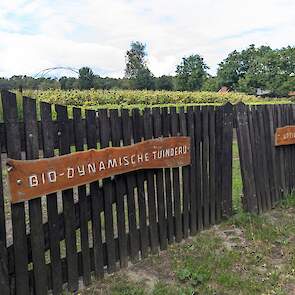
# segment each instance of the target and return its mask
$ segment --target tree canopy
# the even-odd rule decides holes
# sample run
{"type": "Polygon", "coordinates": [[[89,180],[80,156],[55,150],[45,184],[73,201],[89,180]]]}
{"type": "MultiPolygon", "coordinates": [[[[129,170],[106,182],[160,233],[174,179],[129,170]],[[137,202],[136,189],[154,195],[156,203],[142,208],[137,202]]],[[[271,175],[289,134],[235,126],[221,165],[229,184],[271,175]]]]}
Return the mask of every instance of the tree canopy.
{"type": "Polygon", "coordinates": [[[222,86],[226,86],[232,90],[243,92],[250,94],[256,94],[258,89],[273,96],[287,96],[289,92],[295,91],[295,47],[290,46],[277,49],[273,49],[268,46],[264,46],[256,47],[252,44],[245,49],[240,51],[234,50],[219,64],[216,75],[212,76],[207,73],[208,67],[202,57],[198,54],[194,54],[183,58],[176,68],[176,76],[164,75],[160,77],[155,77],[148,67],[146,45],[138,41],[131,42],[130,47],[126,52],[126,59],[125,78],[119,78],[102,77],[94,74],[91,68],[87,67],[80,68],[78,78],[64,76],[59,78],[45,77],[38,77],[36,78],[24,75],[15,75],[9,78],[0,78],[0,88],[11,89],[39,89],[43,90],[48,89],[60,88],[64,90],[75,89],[148,89],[171,90],[185,90],[192,91],[197,90],[214,91],[218,91],[222,86]]]}
{"type": "Polygon", "coordinates": [[[177,66],[176,73],[176,84],[178,90],[190,90],[188,91],[196,90],[200,90],[207,75],[206,69],[207,71],[208,67],[201,56],[197,54],[190,56],[186,58],[183,58],[181,63],[177,66]]]}

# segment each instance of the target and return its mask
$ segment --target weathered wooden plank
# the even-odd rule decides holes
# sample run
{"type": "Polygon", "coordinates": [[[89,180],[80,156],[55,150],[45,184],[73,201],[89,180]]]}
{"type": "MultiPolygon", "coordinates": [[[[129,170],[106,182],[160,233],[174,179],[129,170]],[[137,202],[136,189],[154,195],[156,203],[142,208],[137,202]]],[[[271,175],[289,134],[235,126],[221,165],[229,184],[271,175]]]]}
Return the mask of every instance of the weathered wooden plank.
{"type": "MultiPolygon", "coordinates": [[[[73,193],[73,189],[67,189],[62,192],[63,210],[64,214],[65,230],[65,237],[66,251],[67,263],[68,283],[68,287],[70,291],[76,291],[78,288],[78,268],[77,249],[76,240],[75,219],[75,215],[73,193]]],[[[59,134],[59,151],[61,155],[69,154],[71,152],[70,147],[70,129],[69,131],[67,108],[59,105],[55,105],[55,108],[57,115],[59,134]]]]}
{"type": "MultiPolygon", "coordinates": [[[[294,189],[295,185],[295,147],[294,144],[291,148],[291,153],[292,157],[291,162],[292,160],[292,177],[291,175],[292,183],[292,189],[294,189]]],[[[290,118],[291,116],[290,123],[291,125],[295,125],[295,107],[293,103],[291,106],[290,104],[290,118]]]]}
{"type": "MultiPolygon", "coordinates": [[[[155,195],[154,172],[152,171],[147,171],[146,174],[147,183],[148,203],[149,230],[150,241],[150,245],[152,253],[157,253],[159,245],[159,237],[157,224],[156,205],[155,195]]],[[[149,108],[144,109],[143,118],[144,136],[145,140],[152,138],[153,134],[153,127],[151,113],[149,108]]]]}
{"type": "MultiPolygon", "coordinates": [[[[174,239],[174,228],[173,207],[172,191],[171,176],[171,169],[168,168],[164,169],[165,179],[165,197],[166,203],[167,225],[167,232],[168,242],[169,244],[173,243],[174,239]]],[[[162,112],[163,132],[163,136],[166,137],[170,136],[170,122],[170,115],[167,107],[163,108],[162,107],[162,112]]]]}
{"type": "Polygon", "coordinates": [[[13,196],[10,200],[14,203],[32,199],[38,197],[43,194],[46,194],[88,183],[98,179],[102,179],[110,176],[141,169],[146,169],[170,167],[178,167],[190,164],[190,154],[188,149],[190,142],[188,137],[172,137],[171,138],[148,140],[135,145],[118,148],[111,147],[103,149],[99,151],[93,149],[89,151],[81,151],[51,159],[43,159],[27,161],[23,161],[10,159],[7,162],[13,169],[9,171],[9,180],[10,188],[13,196]],[[157,156],[165,153],[162,157],[157,156]]]}
{"type": "Polygon", "coordinates": [[[254,180],[253,163],[252,153],[251,146],[247,116],[247,107],[243,103],[239,103],[236,105],[237,127],[237,135],[239,151],[239,155],[241,166],[242,176],[244,197],[246,201],[246,209],[250,212],[257,213],[258,211],[255,182],[254,180]]]}
{"type": "MultiPolygon", "coordinates": [[[[24,204],[16,204],[12,206],[12,215],[13,237],[14,257],[15,277],[16,295],[29,295],[30,292],[29,287],[28,262],[27,253],[26,233],[25,214],[24,204]]],[[[8,157],[16,159],[21,159],[21,150],[20,135],[18,123],[18,116],[16,100],[16,95],[6,91],[1,91],[2,103],[6,137],[6,148],[8,157]]]]}
{"type": "MultiPolygon", "coordinates": [[[[32,256],[34,279],[34,287],[37,294],[47,294],[47,276],[45,262],[45,254],[44,241],[43,224],[41,203],[41,199],[29,200],[29,210],[30,226],[31,238],[32,256]]],[[[39,158],[38,133],[37,124],[36,101],[32,99],[27,97],[23,97],[23,114],[25,129],[26,151],[26,159],[30,160],[39,158]]]]}
{"type": "MultiPolygon", "coordinates": [[[[128,256],[127,239],[126,230],[125,211],[124,196],[123,192],[126,191],[126,185],[123,178],[115,179],[115,190],[116,192],[115,197],[116,201],[117,221],[117,225],[119,249],[120,265],[122,268],[127,267],[128,263],[128,256]]],[[[120,141],[122,137],[122,123],[121,118],[118,113],[117,109],[110,110],[110,114],[111,132],[112,146],[116,147],[120,147],[121,144],[120,141]]]]}
{"type": "MultiPolygon", "coordinates": [[[[182,168],[182,184],[181,182],[182,190],[182,198],[183,218],[182,222],[183,226],[183,237],[186,238],[189,236],[189,203],[191,198],[189,173],[189,166],[186,166],[182,168]]],[[[180,135],[185,136],[187,136],[187,113],[184,112],[184,108],[182,106],[179,110],[179,119],[180,135]]]]}
{"type": "MultiPolygon", "coordinates": [[[[156,181],[157,203],[157,207],[159,227],[159,231],[160,249],[163,250],[167,249],[168,240],[167,239],[167,227],[165,215],[165,207],[164,190],[163,169],[158,169],[155,171],[156,181]]],[[[154,138],[160,138],[162,135],[162,119],[161,115],[160,108],[157,107],[152,109],[153,122],[154,138]]],[[[161,152],[156,156],[163,157],[164,159],[164,154],[165,153],[161,152]]]]}
{"type": "Polygon", "coordinates": [[[255,183],[256,193],[258,212],[261,213],[263,212],[265,206],[266,205],[262,203],[262,198],[264,198],[264,183],[262,175],[263,175],[263,171],[261,171],[261,166],[260,162],[261,158],[261,153],[264,151],[261,151],[260,144],[260,139],[258,127],[259,125],[258,123],[256,114],[257,114],[255,107],[252,106],[251,109],[249,107],[247,112],[248,114],[249,132],[251,145],[253,164],[254,179],[255,183]]]}
{"type": "Polygon", "coordinates": [[[275,133],[274,124],[274,120],[273,107],[270,105],[266,105],[264,109],[265,117],[266,124],[268,124],[267,133],[266,135],[268,138],[267,146],[270,160],[269,162],[270,166],[271,178],[272,202],[273,207],[277,204],[279,192],[278,191],[278,183],[276,171],[278,170],[275,155],[275,144],[274,131],[275,133]]]}
{"type": "MultiPolygon", "coordinates": [[[[104,275],[103,251],[102,242],[101,216],[101,212],[98,210],[100,202],[102,198],[102,191],[99,190],[99,184],[96,180],[90,184],[91,206],[91,213],[92,229],[93,241],[94,263],[94,271],[96,278],[102,278],[104,275]]],[[[88,149],[97,148],[97,132],[96,119],[96,115],[95,111],[90,110],[86,110],[86,125],[87,145],[88,149]]]]}
{"type": "MultiPolygon", "coordinates": [[[[87,215],[88,211],[88,206],[86,196],[86,185],[78,186],[78,191],[79,201],[78,203],[79,207],[80,235],[82,259],[83,279],[84,285],[88,286],[91,282],[91,270],[90,257],[89,244],[88,221],[87,215]]],[[[85,135],[85,125],[82,124],[81,109],[79,108],[73,108],[73,127],[76,151],[84,151],[84,144],[83,135],[85,135]]]]}
{"type": "Polygon", "coordinates": [[[209,113],[209,189],[210,211],[210,223],[215,225],[216,221],[216,177],[215,179],[216,173],[216,168],[215,166],[216,162],[215,147],[216,143],[215,124],[215,112],[214,107],[209,107],[208,111],[209,113]]]}
{"type": "MultiPolygon", "coordinates": [[[[132,261],[137,261],[139,257],[139,247],[140,249],[139,241],[139,237],[137,229],[136,210],[135,198],[134,187],[136,183],[136,179],[134,174],[126,174],[127,195],[128,217],[129,232],[130,236],[131,257],[132,261]]],[[[123,138],[123,145],[130,145],[131,143],[132,135],[133,131],[132,126],[132,122],[127,109],[123,109],[121,114],[122,118],[123,138]]]]}
{"type": "MultiPolygon", "coordinates": [[[[108,271],[110,273],[116,271],[115,256],[115,251],[113,225],[113,216],[112,197],[114,193],[112,185],[109,179],[103,179],[103,187],[104,195],[103,193],[104,203],[105,229],[106,245],[107,245],[108,271]]],[[[100,133],[100,142],[101,148],[105,148],[109,146],[110,138],[110,130],[111,132],[110,124],[108,116],[106,109],[100,109],[98,112],[99,117],[100,133]]]]}
{"type": "Polygon", "coordinates": [[[209,197],[209,173],[208,175],[209,169],[209,131],[208,112],[208,108],[207,106],[203,106],[201,111],[202,123],[202,192],[204,219],[204,227],[208,227],[210,223],[210,218],[209,197]]]}
{"type": "Polygon", "coordinates": [[[223,112],[222,107],[216,107],[216,111],[215,109],[216,114],[215,131],[216,135],[215,144],[215,156],[216,154],[215,161],[216,161],[215,166],[215,175],[216,185],[215,189],[216,193],[216,220],[218,223],[221,219],[222,213],[222,142],[223,116],[223,112]]]}
{"type": "MultiPolygon", "coordinates": [[[[5,205],[3,188],[2,171],[3,167],[2,166],[2,156],[0,152],[0,287],[1,293],[3,290],[3,295],[10,295],[9,284],[8,263],[8,259],[6,245],[7,245],[6,240],[6,226],[5,205]]],[[[6,144],[5,143],[5,132],[4,127],[1,131],[0,136],[0,141],[1,147],[6,144]]]]}
{"type": "Polygon", "coordinates": [[[6,295],[12,294],[10,293],[9,280],[8,267],[7,250],[6,246],[4,242],[0,240],[0,282],[1,294],[6,295]]]}
{"type": "Polygon", "coordinates": [[[195,107],[194,111],[195,119],[195,146],[196,144],[195,152],[196,174],[196,185],[197,203],[196,201],[197,209],[197,226],[199,231],[203,229],[203,210],[202,189],[202,172],[201,151],[202,133],[201,116],[201,112],[200,107],[195,107]]]}
{"type": "Polygon", "coordinates": [[[222,139],[223,137],[222,146],[222,188],[223,212],[224,216],[229,217],[232,213],[232,151],[233,129],[233,108],[230,103],[226,103],[223,107],[223,132],[222,139]]]}
{"type": "MultiPolygon", "coordinates": [[[[175,229],[175,240],[176,242],[180,242],[183,238],[182,225],[182,217],[181,202],[180,189],[180,185],[179,168],[174,168],[172,169],[173,179],[173,191],[174,207],[175,229]]],[[[179,116],[177,112],[175,107],[171,107],[170,109],[171,119],[171,135],[174,136],[178,135],[179,129],[179,116]]]]}
{"type": "Polygon", "coordinates": [[[188,107],[187,114],[187,131],[188,135],[191,139],[191,163],[189,167],[189,188],[190,192],[189,207],[189,215],[190,233],[191,235],[195,235],[197,231],[197,204],[196,199],[197,201],[196,182],[196,157],[195,152],[196,154],[195,143],[195,129],[194,114],[193,107],[188,107]]]}
{"type": "MultiPolygon", "coordinates": [[[[138,199],[139,215],[140,240],[140,245],[141,257],[143,258],[147,257],[149,248],[149,236],[147,224],[146,200],[145,183],[145,176],[144,172],[136,172],[136,182],[138,199]]],[[[144,133],[143,130],[143,118],[140,113],[139,109],[132,109],[132,113],[133,133],[134,143],[140,142],[144,133]]]]}
{"type": "MultiPolygon", "coordinates": [[[[46,201],[47,207],[48,223],[48,228],[47,235],[44,229],[45,245],[45,249],[49,248],[50,250],[51,271],[50,275],[52,278],[52,288],[53,294],[60,294],[62,290],[62,273],[60,253],[60,239],[59,230],[60,232],[57,199],[57,195],[58,194],[54,193],[47,196],[46,201]]],[[[43,147],[43,156],[47,158],[54,156],[54,129],[53,125],[52,116],[51,105],[47,103],[43,102],[40,105],[40,111],[41,119],[42,123],[41,128],[43,147]]]]}

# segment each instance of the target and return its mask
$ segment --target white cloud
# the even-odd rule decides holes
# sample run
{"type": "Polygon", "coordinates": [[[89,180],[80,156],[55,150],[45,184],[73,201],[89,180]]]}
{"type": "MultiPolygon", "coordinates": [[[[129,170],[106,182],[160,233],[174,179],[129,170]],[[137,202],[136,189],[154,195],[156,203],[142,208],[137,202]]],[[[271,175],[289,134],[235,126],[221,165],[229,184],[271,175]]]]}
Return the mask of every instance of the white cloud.
{"type": "Polygon", "coordinates": [[[0,54],[1,58],[0,69],[0,76],[9,76],[13,74],[34,74],[45,68],[60,65],[73,67],[77,68],[84,65],[92,67],[96,72],[113,76],[123,75],[125,62],[124,55],[131,41],[138,40],[146,43],[149,56],[149,66],[154,75],[173,74],[176,66],[183,56],[195,53],[201,54],[214,73],[218,64],[231,50],[244,48],[253,43],[259,45],[265,44],[275,47],[294,45],[295,25],[295,0],[249,0],[245,1],[237,0],[185,0],[181,1],[153,0],[140,1],[130,0],[112,0],[40,1],[19,0],[0,3],[0,54]]]}

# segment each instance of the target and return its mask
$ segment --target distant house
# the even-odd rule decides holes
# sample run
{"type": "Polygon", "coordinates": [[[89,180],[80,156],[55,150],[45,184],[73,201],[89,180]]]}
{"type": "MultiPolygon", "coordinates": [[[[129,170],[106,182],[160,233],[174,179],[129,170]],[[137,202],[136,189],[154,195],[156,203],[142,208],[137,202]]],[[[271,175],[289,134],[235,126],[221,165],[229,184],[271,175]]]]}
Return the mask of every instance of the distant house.
{"type": "Polygon", "coordinates": [[[219,90],[218,93],[228,93],[230,90],[230,88],[226,86],[222,86],[219,90]]]}
{"type": "Polygon", "coordinates": [[[265,90],[261,88],[257,88],[256,91],[256,95],[259,96],[266,96],[271,94],[271,90],[265,90]]]}

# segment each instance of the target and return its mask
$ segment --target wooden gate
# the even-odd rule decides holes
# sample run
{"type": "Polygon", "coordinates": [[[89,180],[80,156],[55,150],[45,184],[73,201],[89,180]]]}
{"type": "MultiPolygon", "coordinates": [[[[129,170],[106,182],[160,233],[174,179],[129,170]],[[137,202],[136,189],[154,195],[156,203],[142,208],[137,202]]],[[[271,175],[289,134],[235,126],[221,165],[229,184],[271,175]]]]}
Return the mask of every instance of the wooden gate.
{"type": "Polygon", "coordinates": [[[236,106],[236,118],[238,142],[243,184],[244,206],[249,212],[260,213],[272,208],[285,196],[291,193],[294,188],[295,182],[295,145],[275,146],[275,134],[276,128],[288,125],[295,125],[295,104],[245,106],[242,102],[236,106]]]}
{"type": "Polygon", "coordinates": [[[0,209],[0,280],[1,294],[47,294],[49,289],[55,294],[60,294],[64,287],[73,292],[78,289],[80,278],[86,286],[91,283],[91,273],[97,278],[102,278],[106,270],[110,273],[121,267],[126,267],[129,260],[134,262],[160,250],[166,249],[168,245],[186,238],[230,215],[232,207],[232,145],[233,115],[231,103],[220,107],[209,106],[181,108],[147,108],[142,111],[138,109],[86,110],[84,116],[84,110],[40,102],[27,97],[22,98],[22,108],[18,106],[15,94],[5,91],[1,92],[4,122],[0,124],[1,146],[0,209]],[[47,158],[92,148],[97,149],[134,144],[147,139],[180,135],[189,136],[191,140],[191,164],[182,168],[143,170],[123,174],[20,203],[10,204],[7,192],[5,163],[7,156],[14,159],[28,159],[47,158]]]}

